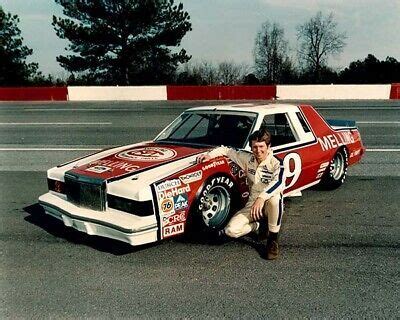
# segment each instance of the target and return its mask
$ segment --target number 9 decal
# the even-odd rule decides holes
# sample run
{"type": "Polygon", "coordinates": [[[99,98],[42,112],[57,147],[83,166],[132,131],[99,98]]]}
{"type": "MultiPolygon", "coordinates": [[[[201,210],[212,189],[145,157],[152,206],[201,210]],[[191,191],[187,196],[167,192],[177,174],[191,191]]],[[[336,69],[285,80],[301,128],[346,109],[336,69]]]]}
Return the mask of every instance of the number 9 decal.
{"type": "Polygon", "coordinates": [[[302,164],[300,156],[296,153],[289,153],[284,157],[283,162],[285,170],[286,176],[286,183],[288,180],[288,178],[292,178],[289,184],[285,185],[286,189],[291,187],[296,183],[300,176],[301,172],[302,164]]]}

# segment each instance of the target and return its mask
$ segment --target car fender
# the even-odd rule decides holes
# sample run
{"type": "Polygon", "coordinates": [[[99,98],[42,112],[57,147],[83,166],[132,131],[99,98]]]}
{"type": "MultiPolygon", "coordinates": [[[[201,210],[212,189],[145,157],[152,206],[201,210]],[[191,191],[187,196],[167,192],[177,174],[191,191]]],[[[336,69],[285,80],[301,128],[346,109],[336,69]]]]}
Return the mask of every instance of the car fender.
{"type": "Polygon", "coordinates": [[[200,196],[202,189],[207,181],[218,174],[223,175],[232,180],[234,185],[235,195],[240,195],[240,205],[244,205],[247,201],[248,197],[248,189],[247,180],[243,170],[226,157],[219,157],[207,162],[196,164],[175,173],[158,181],[153,184],[154,192],[154,202],[158,210],[159,219],[160,239],[166,238],[184,233],[189,215],[200,196]]]}

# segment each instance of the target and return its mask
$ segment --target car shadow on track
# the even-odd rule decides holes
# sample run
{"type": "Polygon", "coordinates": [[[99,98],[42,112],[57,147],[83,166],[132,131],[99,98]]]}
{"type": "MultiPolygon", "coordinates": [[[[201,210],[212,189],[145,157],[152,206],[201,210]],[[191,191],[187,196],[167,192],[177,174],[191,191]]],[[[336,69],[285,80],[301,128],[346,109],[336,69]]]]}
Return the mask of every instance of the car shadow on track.
{"type": "MultiPolygon", "coordinates": [[[[161,244],[156,242],[139,246],[132,246],[124,242],[98,236],[88,235],[71,228],[67,227],[60,221],[46,214],[38,202],[22,209],[29,214],[24,220],[44,230],[48,233],[57,238],[64,239],[70,243],[87,246],[99,251],[108,253],[119,256],[138,252],[161,244]]],[[[201,244],[209,246],[219,246],[234,242],[242,243],[251,247],[263,258],[265,257],[265,244],[259,242],[248,236],[239,239],[221,238],[216,238],[208,234],[201,232],[196,232],[188,236],[175,237],[174,241],[189,244],[201,244]]]]}
{"type": "Polygon", "coordinates": [[[88,235],[71,228],[66,227],[62,222],[45,214],[43,208],[37,203],[26,207],[22,209],[29,214],[24,220],[41,228],[55,237],[64,239],[75,244],[85,245],[97,250],[115,255],[123,255],[137,252],[156,245],[153,243],[135,247],[123,242],[103,237],[88,235]]]}

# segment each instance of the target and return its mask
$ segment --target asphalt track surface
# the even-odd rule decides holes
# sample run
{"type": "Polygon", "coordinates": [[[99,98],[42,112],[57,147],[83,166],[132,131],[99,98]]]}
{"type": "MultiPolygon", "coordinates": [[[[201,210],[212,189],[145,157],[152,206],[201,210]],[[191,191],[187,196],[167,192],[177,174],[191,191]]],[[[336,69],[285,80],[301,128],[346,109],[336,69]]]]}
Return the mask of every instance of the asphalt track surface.
{"type": "Polygon", "coordinates": [[[334,191],[308,190],[300,197],[287,200],[281,238],[282,254],[279,260],[272,262],[261,259],[263,247],[248,237],[216,246],[200,239],[194,241],[172,240],[137,248],[119,242],[79,233],[44,215],[37,203],[37,197],[46,191],[46,168],[108,146],[132,143],[151,139],[183,110],[193,105],[208,105],[222,102],[180,102],[6,103],[0,105],[0,318],[15,319],[60,319],[183,318],[187,319],[222,318],[400,318],[400,272],[400,101],[370,101],[322,102],[313,102],[326,118],[356,120],[368,151],[360,164],[350,169],[348,178],[342,187],[334,191]]]}

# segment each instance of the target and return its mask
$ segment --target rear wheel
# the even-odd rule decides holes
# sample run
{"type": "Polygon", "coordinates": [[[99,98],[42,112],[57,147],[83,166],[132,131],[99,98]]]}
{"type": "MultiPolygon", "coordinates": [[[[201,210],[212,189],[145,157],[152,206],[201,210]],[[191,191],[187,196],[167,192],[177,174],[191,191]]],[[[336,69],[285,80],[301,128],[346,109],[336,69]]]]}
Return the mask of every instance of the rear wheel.
{"type": "Polygon", "coordinates": [[[344,147],[336,153],[330,163],[324,175],[321,180],[321,184],[325,189],[332,190],[337,188],[341,186],[344,182],[347,175],[348,161],[348,155],[347,151],[344,147]]]}

